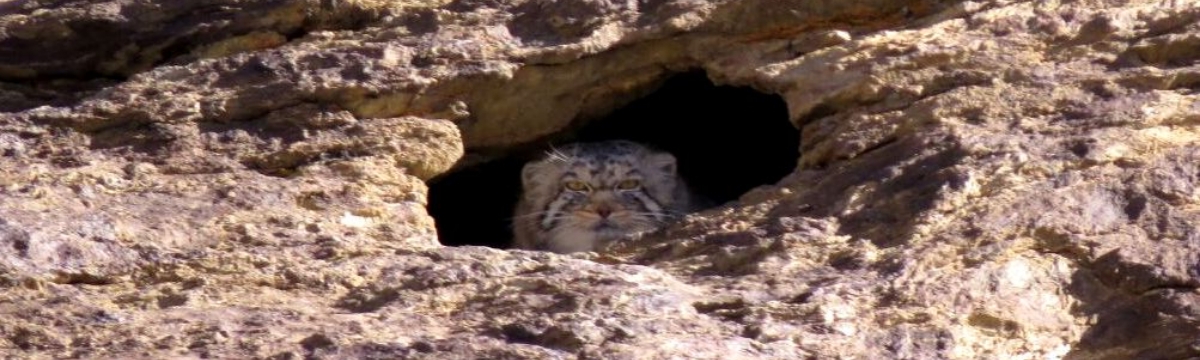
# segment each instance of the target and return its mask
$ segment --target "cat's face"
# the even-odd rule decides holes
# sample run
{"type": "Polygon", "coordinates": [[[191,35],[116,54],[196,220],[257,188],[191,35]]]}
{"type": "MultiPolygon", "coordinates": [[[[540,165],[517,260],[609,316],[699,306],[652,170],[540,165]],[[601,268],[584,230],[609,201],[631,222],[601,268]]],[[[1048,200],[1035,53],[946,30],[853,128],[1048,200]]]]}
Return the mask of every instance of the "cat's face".
{"type": "Polygon", "coordinates": [[[540,212],[536,214],[539,228],[560,243],[574,239],[582,241],[608,240],[630,233],[655,229],[674,215],[669,210],[676,184],[674,157],[666,153],[651,151],[634,143],[624,142],[580,144],[560,149],[543,160],[528,164],[522,172],[526,195],[544,199],[537,203],[540,212]]]}

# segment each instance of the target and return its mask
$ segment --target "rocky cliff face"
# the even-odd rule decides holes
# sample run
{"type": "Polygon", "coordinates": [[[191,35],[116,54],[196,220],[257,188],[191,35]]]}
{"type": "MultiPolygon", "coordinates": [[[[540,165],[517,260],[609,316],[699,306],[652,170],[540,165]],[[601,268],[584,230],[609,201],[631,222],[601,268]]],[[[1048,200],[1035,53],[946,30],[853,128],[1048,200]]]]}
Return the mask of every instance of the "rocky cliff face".
{"type": "Polygon", "coordinates": [[[22,0],[0,4],[0,161],[0,350],[10,358],[515,358],[1174,359],[1200,356],[1200,127],[1200,4],[1175,0],[1002,1],[555,0],[326,0],[100,1],[22,0]],[[427,180],[520,146],[529,146],[648,94],[673,74],[698,68],[719,84],[743,86],[782,96],[803,143],[792,175],[646,237],[597,253],[569,256],[478,247],[441,247],[426,209],[427,180]]]}

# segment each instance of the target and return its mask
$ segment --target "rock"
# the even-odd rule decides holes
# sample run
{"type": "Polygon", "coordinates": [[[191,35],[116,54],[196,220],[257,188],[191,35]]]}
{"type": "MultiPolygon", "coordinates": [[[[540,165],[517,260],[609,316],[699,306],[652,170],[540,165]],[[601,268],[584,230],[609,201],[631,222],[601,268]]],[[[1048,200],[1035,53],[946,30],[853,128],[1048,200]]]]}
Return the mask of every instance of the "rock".
{"type": "Polygon", "coordinates": [[[0,353],[17,358],[205,357],[228,358],[703,358],[740,359],[834,358],[979,359],[1004,358],[1107,359],[1200,357],[1200,170],[1199,51],[1200,7],[1190,2],[879,1],[675,0],[631,1],[482,0],[402,1],[228,0],[197,2],[111,0],[72,2],[32,0],[0,4],[0,271],[0,353]],[[427,206],[428,182],[454,169],[538,144],[645,96],[675,73],[700,69],[718,84],[744,86],[781,96],[803,142],[796,171],[781,180],[659,231],[596,253],[569,255],[439,245],[427,206]]]}

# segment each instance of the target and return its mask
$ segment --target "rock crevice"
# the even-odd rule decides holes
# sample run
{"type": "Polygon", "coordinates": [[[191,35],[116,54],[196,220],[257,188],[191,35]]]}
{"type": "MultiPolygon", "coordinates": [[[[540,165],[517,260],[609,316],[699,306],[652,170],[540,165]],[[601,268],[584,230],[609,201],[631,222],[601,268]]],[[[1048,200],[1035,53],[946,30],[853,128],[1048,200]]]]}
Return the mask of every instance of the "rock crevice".
{"type": "Polygon", "coordinates": [[[723,0],[585,1],[523,0],[385,1],[29,1],[0,4],[0,249],[0,353],[13,357],[424,358],[735,358],[1108,359],[1197,357],[1200,269],[1198,113],[1200,6],[1184,1],[735,1],[723,0]],[[659,231],[594,253],[565,255],[439,244],[426,182],[560,140],[574,139],[691,70],[719,85],[746,87],[780,98],[799,143],[788,174],[659,231]]]}

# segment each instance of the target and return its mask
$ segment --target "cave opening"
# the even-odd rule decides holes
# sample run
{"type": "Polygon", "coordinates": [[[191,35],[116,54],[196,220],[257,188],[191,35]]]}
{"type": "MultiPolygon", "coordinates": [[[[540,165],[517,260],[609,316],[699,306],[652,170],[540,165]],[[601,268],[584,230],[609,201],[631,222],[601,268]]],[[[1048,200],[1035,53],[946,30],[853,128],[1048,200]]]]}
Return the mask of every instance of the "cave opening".
{"type": "Polygon", "coordinates": [[[703,72],[696,71],[676,75],[665,81],[659,89],[601,118],[583,122],[533,148],[517,151],[497,159],[456,170],[431,181],[428,210],[435,220],[441,244],[449,246],[478,245],[499,248],[509,248],[512,212],[521,192],[520,173],[524,164],[553,146],[572,142],[624,139],[642,143],[672,153],[677,159],[679,173],[694,191],[718,205],[734,200],[754,187],[774,183],[794,170],[799,156],[799,132],[789,120],[786,104],[779,96],[759,92],[750,88],[714,85],[703,72]]]}

